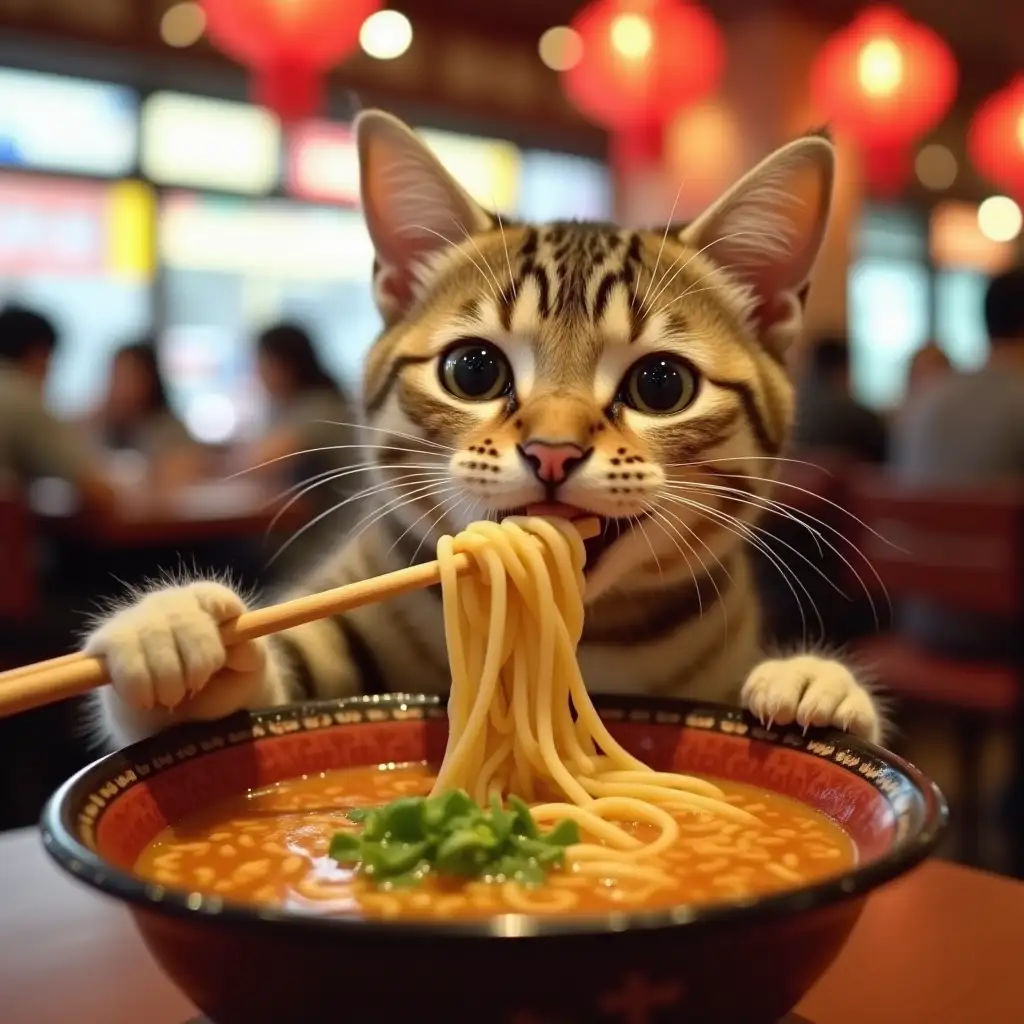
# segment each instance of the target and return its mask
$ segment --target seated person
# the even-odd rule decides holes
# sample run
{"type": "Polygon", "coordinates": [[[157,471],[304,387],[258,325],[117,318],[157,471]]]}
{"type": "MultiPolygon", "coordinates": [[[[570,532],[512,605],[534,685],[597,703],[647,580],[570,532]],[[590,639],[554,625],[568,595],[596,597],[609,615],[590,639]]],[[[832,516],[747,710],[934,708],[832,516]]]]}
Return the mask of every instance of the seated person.
{"type": "Polygon", "coordinates": [[[878,414],[859,403],[850,391],[850,364],[848,344],[843,339],[830,337],[819,340],[810,351],[808,365],[797,383],[797,401],[792,445],[794,449],[809,451],[830,451],[847,455],[866,462],[879,463],[886,461],[887,429],[885,422],[878,414]]]}
{"type": "MultiPolygon", "coordinates": [[[[989,362],[979,372],[951,375],[927,388],[898,418],[894,435],[893,470],[910,483],[925,485],[976,486],[991,483],[1024,481],[1024,269],[1016,268],[992,280],[985,301],[986,326],[991,342],[989,362]]],[[[903,609],[901,619],[907,632],[935,652],[962,657],[995,657],[1012,655],[1018,642],[1013,627],[915,602],[903,609]]]]}
{"type": "Polygon", "coordinates": [[[27,309],[9,305],[0,312],[0,476],[5,476],[24,486],[39,478],[52,477],[62,479],[75,486],[85,509],[106,512],[114,503],[115,493],[105,475],[74,429],[51,415],[44,405],[44,385],[58,342],[57,331],[48,319],[27,309]]]}
{"type": "MultiPolygon", "coordinates": [[[[242,453],[243,467],[289,483],[299,483],[367,461],[353,445],[358,442],[352,425],[355,414],[341,386],[325,371],[309,334],[299,325],[281,323],[260,333],[256,345],[257,373],[271,403],[267,433],[242,453]]],[[[325,512],[329,513],[303,536],[290,561],[302,561],[306,553],[313,553],[328,536],[333,543],[353,520],[355,502],[342,505],[346,498],[371,482],[360,474],[351,474],[332,481],[324,478],[304,496],[311,520],[325,512]]]]}
{"type": "Polygon", "coordinates": [[[145,461],[147,483],[160,489],[171,488],[192,482],[203,474],[206,453],[191,438],[171,409],[155,346],[149,339],[121,347],[113,356],[107,394],[89,424],[99,445],[108,452],[135,452],[145,461]]]}

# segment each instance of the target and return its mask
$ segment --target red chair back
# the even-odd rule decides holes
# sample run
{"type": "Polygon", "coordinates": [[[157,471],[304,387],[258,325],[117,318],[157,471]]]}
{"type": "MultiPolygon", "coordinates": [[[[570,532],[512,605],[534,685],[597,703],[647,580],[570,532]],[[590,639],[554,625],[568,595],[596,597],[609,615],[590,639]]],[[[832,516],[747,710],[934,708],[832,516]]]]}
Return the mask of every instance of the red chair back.
{"type": "Polygon", "coordinates": [[[35,536],[32,515],[25,500],[16,492],[0,491],[0,620],[19,622],[32,618],[38,610],[39,597],[35,561],[35,536]]]}
{"type": "Polygon", "coordinates": [[[879,471],[859,470],[848,476],[844,506],[863,523],[857,541],[893,600],[922,597],[955,610],[1015,619],[1024,618],[1024,489],[994,486],[968,489],[911,486],[879,471]]]}

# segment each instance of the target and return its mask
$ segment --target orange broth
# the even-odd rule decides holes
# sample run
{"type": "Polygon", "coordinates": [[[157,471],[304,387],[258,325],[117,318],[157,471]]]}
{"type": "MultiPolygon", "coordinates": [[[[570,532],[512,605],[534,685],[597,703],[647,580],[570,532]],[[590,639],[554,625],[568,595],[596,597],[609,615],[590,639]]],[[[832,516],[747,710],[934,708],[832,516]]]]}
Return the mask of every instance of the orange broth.
{"type": "MultiPolygon", "coordinates": [[[[375,917],[477,918],[512,912],[563,914],[659,909],[681,904],[704,904],[778,892],[807,885],[846,870],[857,861],[852,840],[831,820],[794,800],[750,786],[712,778],[730,802],[761,819],[764,829],[751,829],[700,813],[680,815],[681,840],[657,861],[675,884],[656,888],[643,881],[603,879],[576,875],[571,868],[552,870],[543,886],[528,889],[512,883],[427,879],[417,888],[389,890],[357,877],[351,868],[339,866],[326,855],[334,832],[358,829],[346,817],[347,810],[384,804],[400,796],[429,794],[435,773],[425,765],[345,769],[288,781],[214,804],[161,831],[140,855],[134,871],[150,881],[228,900],[323,914],[351,914],[375,917]]],[[[632,828],[641,840],[649,825],[632,828]]]]}

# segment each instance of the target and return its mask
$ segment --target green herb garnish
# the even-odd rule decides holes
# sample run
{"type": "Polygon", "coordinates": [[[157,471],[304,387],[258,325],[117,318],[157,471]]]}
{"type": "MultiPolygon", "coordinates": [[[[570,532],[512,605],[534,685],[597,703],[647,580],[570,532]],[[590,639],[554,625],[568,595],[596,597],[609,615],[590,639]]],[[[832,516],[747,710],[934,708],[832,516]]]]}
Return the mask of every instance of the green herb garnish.
{"type": "Polygon", "coordinates": [[[481,808],[464,791],[456,790],[437,797],[403,797],[375,809],[350,809],[346,817],[363,828],[360,832],[337,832],[332,839],[328,855],[340,864],[357,866],[362,875],[376,883],[394,886],[415,885],[430,873],[461,879],[479,878],[535,885],[543,882],[549,870],[562,865],[566,847],[580,841],[576,823],[565,819],[543,834],[525,802],[511,796],[507,809],[496,795],[492,795],[488,809],[481,808]]]}

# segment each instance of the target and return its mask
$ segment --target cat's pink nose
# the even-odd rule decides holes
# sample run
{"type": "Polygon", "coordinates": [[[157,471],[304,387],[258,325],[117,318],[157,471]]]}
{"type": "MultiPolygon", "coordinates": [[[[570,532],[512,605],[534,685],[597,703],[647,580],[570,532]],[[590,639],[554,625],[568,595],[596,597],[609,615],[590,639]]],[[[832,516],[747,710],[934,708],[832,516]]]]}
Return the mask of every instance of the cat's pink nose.
{"type": "Polygon", "coordinates": [[[534,441],[518,447],[519,454],[531,468],[540,481],[549,484],[560,484],[577,468],[583,463],[589,454],[576,444],[552,443],[541,441],[534,441]]]}

